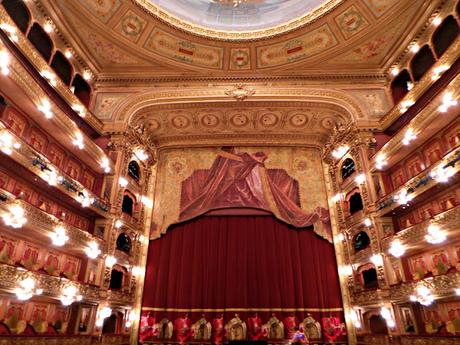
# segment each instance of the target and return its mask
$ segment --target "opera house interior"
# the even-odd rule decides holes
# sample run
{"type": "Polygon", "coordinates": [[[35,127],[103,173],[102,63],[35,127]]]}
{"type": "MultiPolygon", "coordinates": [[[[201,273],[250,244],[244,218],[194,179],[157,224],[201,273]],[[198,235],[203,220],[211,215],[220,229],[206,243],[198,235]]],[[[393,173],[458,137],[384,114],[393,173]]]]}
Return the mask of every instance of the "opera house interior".
{"type": "Polygon", "coordinates": [[[53,345],[222,344],[459,345],[460,341],[460,80],[460,0],[0,0],[0,345],[53,345]]]}

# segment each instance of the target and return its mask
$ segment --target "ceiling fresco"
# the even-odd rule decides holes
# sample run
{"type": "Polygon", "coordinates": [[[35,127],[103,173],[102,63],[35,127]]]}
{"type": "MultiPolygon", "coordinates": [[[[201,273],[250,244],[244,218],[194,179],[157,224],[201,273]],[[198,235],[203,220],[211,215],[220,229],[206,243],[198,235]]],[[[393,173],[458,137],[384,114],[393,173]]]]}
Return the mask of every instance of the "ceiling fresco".
{"type": "Polygon", "coordinates": [[[329,2],[331,0],[247,0],[235,6],[231,0],[224,1],[216,0],[149,0],[152,4],[187,22],[197,25],[217,30],[240,31],[244,31],[265,29],[289,22],[303,16],[329,2]]]}

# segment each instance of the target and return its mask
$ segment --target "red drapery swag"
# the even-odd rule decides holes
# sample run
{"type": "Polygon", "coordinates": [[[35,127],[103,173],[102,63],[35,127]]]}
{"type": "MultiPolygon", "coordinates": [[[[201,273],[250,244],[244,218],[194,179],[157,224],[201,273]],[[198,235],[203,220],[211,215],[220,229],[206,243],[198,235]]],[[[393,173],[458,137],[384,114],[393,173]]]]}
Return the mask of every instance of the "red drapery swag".
{"type": "Polygon", "coordinates": [[[158,322],[164,318],[174,321],[187,313],[193,323],[203,316],[209,321],[223,314],[226,324],[237,311],[244,322],[256,312],[265,324],[274,312],[280,321],[291,314],[301,321],[310,313],[320,323],[322,317],[339,317],[343,322],[341,294],[333,245],[313,232],[295,228],[271,216],[203,216],[187,222],[175,225],[162,237],[150,242],[143,301],[143,315],[153,318],[158,322]]]}
{"type": "Polygon", "coordinates": [[[236,154],[230,151],[221,151],[210,169],[196,171],[182,183],[180,221],[191,219],[212,209],[231,207],[246,207],[257,208],[269,211],[278,218],[297,227],[307,227],[312,226],[315,232],[332,243],[332,236],[328,210],[317,206],[313,213],[307,213],[300,207],[300,200],[298,182],[287,174],[286,170],[278,169],[266,169],[263,162],[268,158],[264,152],[258,152],[254,154],[244,153],[236,154]]]}

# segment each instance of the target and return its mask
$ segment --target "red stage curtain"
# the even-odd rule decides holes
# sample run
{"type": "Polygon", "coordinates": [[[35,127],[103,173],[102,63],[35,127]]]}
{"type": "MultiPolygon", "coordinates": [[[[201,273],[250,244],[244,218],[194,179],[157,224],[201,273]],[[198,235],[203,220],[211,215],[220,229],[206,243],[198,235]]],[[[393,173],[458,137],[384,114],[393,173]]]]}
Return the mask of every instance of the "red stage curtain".
{"type": "Polygon", "coordinates": [[[200,318],[203,312],[208,322],[223,311],[226,323],[237,311],[244,322],[257,311],[263,322],[267,322],[273,311],[281,321],[285,316],[292,314],[291,309],[296,309],[296,317],[301,321],[310,312],[315,319],[321,322],[321,317],[338,315],[343,322],[341,295],[333,245],[309,229],[298,229],[284,223],[271,216],[203,216],[187,222],[175,225],[162,237],[150,243],[143,302],[144,314],[148,312],[158,321],[165,316],[172,321],[188,312],[193,322],[200,318]]]}

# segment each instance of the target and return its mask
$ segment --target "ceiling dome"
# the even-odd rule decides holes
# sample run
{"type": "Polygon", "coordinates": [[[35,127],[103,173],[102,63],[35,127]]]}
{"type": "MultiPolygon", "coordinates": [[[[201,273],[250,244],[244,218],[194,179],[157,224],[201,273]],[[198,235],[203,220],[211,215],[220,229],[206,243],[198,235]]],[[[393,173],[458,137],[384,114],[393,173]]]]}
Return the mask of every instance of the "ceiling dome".
{"type": "Polygon", "coordinates": [[[291,30],[314,19],[338,4],[342,0],[136,0],[152,11],[155,15],[168,22],[183,29],[200,34],[210,35],[216,38],[233,39],[258,38],[269,36],[291,30]]]}

